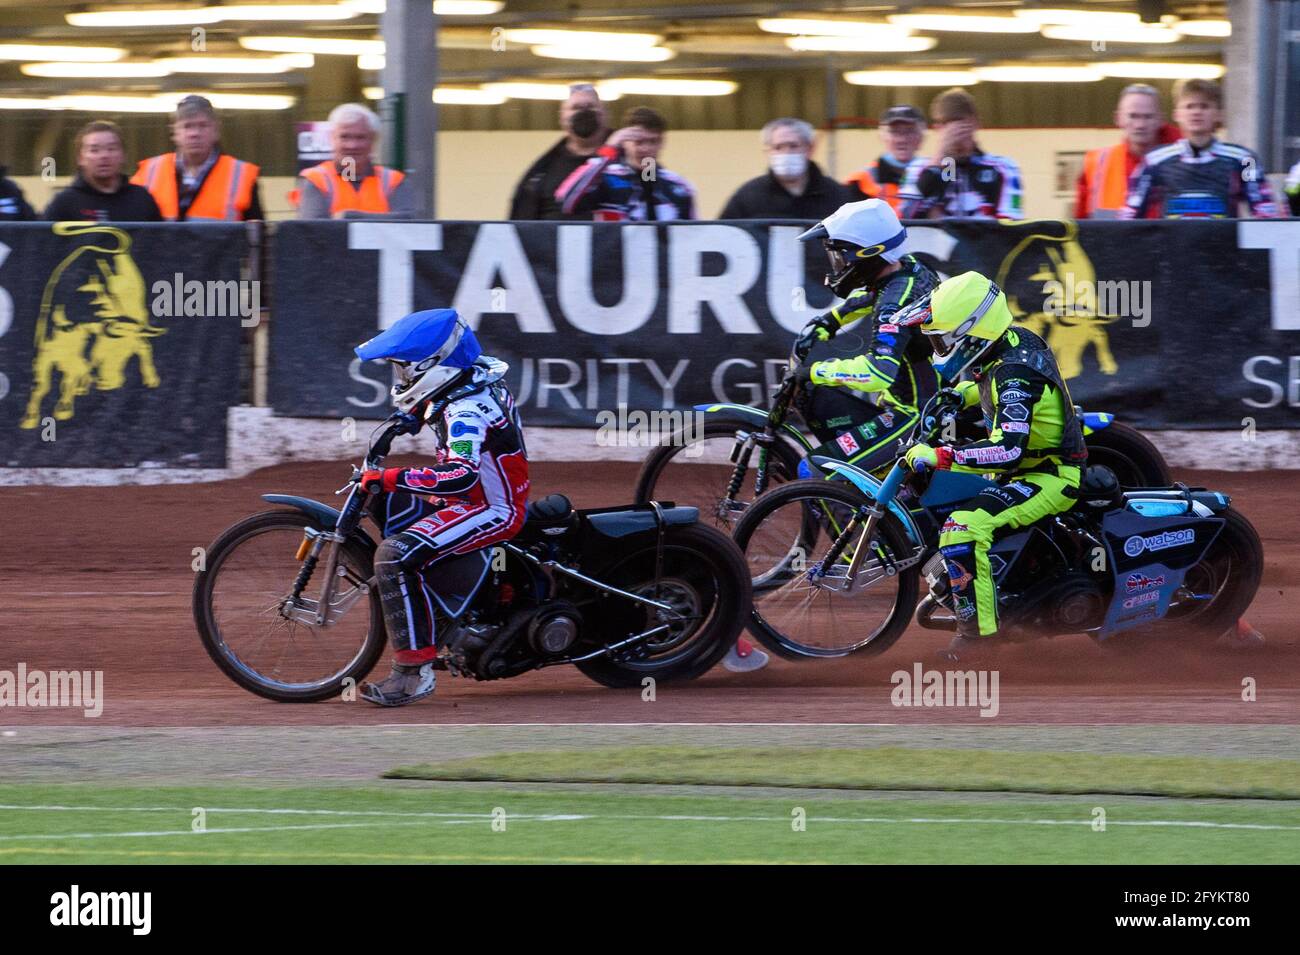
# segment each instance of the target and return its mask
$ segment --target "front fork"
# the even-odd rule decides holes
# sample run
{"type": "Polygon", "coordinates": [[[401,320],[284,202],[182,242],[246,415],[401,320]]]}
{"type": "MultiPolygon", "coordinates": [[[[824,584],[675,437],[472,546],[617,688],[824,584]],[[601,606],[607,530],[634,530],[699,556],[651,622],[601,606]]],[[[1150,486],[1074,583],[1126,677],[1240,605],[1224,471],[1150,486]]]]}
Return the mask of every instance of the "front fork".
{"type": "Polygon", "coordinates": [[[755,497],[761,495],[766,488],[770,455],[769,449],[775,437],[765,432],[752,433],[738,430],[731,457],[734,467],[724,500],[719,505],[719,517],[726,517],[732,512],[743,510],[744,504],[735,500],[743,485],[746,474],[755,449],[759,455],[755,478],[755,497]]]}
{"type": "MultiPolygon", "coordinates": [[[[297,555],[303,564],[294,582],[290,604],[302,614],[304,601],[302,596],[324,552],[325,571],[312,620],[316,626],[326,626],[330,621],[337,580],[342,569],[339,560],[341,548],[356,521],[351,516],[363,506],[355,501],[356,494],[366,494],[354,485],[336,529],[322,532],[307,527],[297,555]]],[[[363,581],[359,586],[363,592],[367,586],[363,581]]],[[[340,612],[347,607],[339,607],[340,612]]]]}

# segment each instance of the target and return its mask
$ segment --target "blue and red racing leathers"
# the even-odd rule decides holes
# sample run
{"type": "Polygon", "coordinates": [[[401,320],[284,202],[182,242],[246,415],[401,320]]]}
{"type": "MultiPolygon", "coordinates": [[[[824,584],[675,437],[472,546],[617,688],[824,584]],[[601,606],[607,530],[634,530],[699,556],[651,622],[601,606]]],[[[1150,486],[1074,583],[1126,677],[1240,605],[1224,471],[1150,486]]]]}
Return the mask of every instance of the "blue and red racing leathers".
{"type": "Polygon", "coordinates": [[[1119,212],[1120,219],[1140,219],[1153,205],[1166,218],[1236,218],[1242,201],[1247,204],[1252,215],[1259,218],[1276,218],[1279,212],[1261,163],[1250,149],[1212,139],[1205,147],[1196,147],[1185,138],[1175,143],[1152,150],[1133,173],[1126,204],[1119,212]]]}
{"type": "Polygon", "coordinates": [[[372,514],[385,537],[376,552],[375,569],[387,630],[399,664],[418,664],[436,657],[437,622],[452,612],[438,590],[438,563],[449,556],[468,554],[512,538],[523,526],[530,481],[522,428],[514,399],[502,380],[504,363],[482,358],[475,368],[475,380],[450,395],[437,423],[440,447],[432,466],[383,470],[383,491],[371,501],[372,514]]]}

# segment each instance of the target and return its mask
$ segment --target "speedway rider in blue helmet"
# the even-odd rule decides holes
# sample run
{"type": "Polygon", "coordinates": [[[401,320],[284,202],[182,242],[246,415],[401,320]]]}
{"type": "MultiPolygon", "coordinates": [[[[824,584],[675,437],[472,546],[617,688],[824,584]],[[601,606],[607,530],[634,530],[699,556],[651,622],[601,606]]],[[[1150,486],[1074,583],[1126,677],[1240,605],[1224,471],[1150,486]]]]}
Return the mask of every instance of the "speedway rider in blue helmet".
{"type": "MultiPolygon", "coordinates": [[[[930,292],[939,283],[937,274],[904,250],[907,232],[890,206],[881,198],[844,204],[836,212],[798,237],[802,241],[822,240],[831,266],[824,283],[845,301],[813,319],[801,333],[794,352],[804,363],[797,373],[805,377],[797,406],[822,445],[809,455],[828,455],[871,471],[893,459],[899,439],[908,437],[919,418],[920,409],[941,386],[929,360],[933,350],[918,331],[893,324],[894,314],[930,292]],[[853,358],[806,362],[810,350],[856,322],[863,352],[853,358]]],[[[801,476],[812,476],[806,461],[800,468],[801,476]]]]}
{"type": "Polygon", "coordinates": [[[397,408],[432,423],[440,445],[431,466],[370,471],[361,476],[364,488],[377,491],[370,505],[384,538],[375,555],[375,570],[388,634],[395,652],[391,675],[381,682],[362,684],[359,696],[380,706],[399,706],[434,693],[437,622],[446,619],[446,604],[438,590],[438,562],[452,555],[465,555],[511,538],[522,528],[530,482],[523,432],[513,397],[503,381],[507,364],[484,355],[472,331],[453,309],[434,309],[410,314],[354,350],[362,360],[387,360],[394,366],[396,381],[390,393],[397,408]]]}

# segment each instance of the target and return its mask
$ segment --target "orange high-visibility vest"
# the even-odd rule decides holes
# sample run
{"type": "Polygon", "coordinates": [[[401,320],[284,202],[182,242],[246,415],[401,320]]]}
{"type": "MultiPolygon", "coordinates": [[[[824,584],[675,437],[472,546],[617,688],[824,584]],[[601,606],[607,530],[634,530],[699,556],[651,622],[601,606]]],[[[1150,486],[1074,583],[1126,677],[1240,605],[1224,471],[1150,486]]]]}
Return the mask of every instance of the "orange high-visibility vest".
{"type": "MultiPolygon", "coordinates": [[[[208,173],[187,212],[187,220],[241,221],[250,206],[259,170],[256,165],[222,153],[208,173]]],[[[176,153],[167,153],[141,161],[136,172],[131,179],[132,183],[145,186],[154,198],[164,218],[175,221],[180,215],[176,176],[176,153]]]]}
{"type": "Polygon", "coordinates": [[[899,196],[900,190],[900,183],[881,183],[874,178],[870,168],[860,171],[846,180],[845,184],[851,187],[856,187],[861,193],[869,198],[880,198],[890,205],[896,213],[901,212],[902,202],[899,196]]]}
{"type": "Polygon", "coordinates": [[[1140,160],[1131,155],[1126,144],[1122,142],[1113,146],[1089,151],[1085,154],[1083,170],[1087,189],[1088,215],[1092,218],[1114,218],[1120,209],[1124,207],[1128,194],[1129,176],[1140,160]]]}
{"type": "Polygon", "coordinates": [[[373,213],[386,213],[390,211],[389,198],[394,190],[405,178],[402,172],[374,164],[371,175],[364,177],[358,189],[340,176],[332,159],[301,171],[301,176],[330,198],[330,215],[335,217],[339,212],[352,210],[373,213]]]}

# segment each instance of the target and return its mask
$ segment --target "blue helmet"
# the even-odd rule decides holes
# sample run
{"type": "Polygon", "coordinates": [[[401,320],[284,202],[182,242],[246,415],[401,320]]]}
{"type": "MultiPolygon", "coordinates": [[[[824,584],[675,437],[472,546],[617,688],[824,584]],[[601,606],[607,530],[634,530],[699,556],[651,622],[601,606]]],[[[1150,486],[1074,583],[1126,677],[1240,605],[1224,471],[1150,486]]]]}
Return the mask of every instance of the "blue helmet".
{"type": "Polygon", "coordinates": [[[402,411],[408,411],[426,399],[436,399],[451,388],[483,353],[473,332],[454,309],[431,309],[410,314],[354,350],[362,360],[387,360],[395,366],[397,379],[391,390],[393,401],[402,411]]]}

